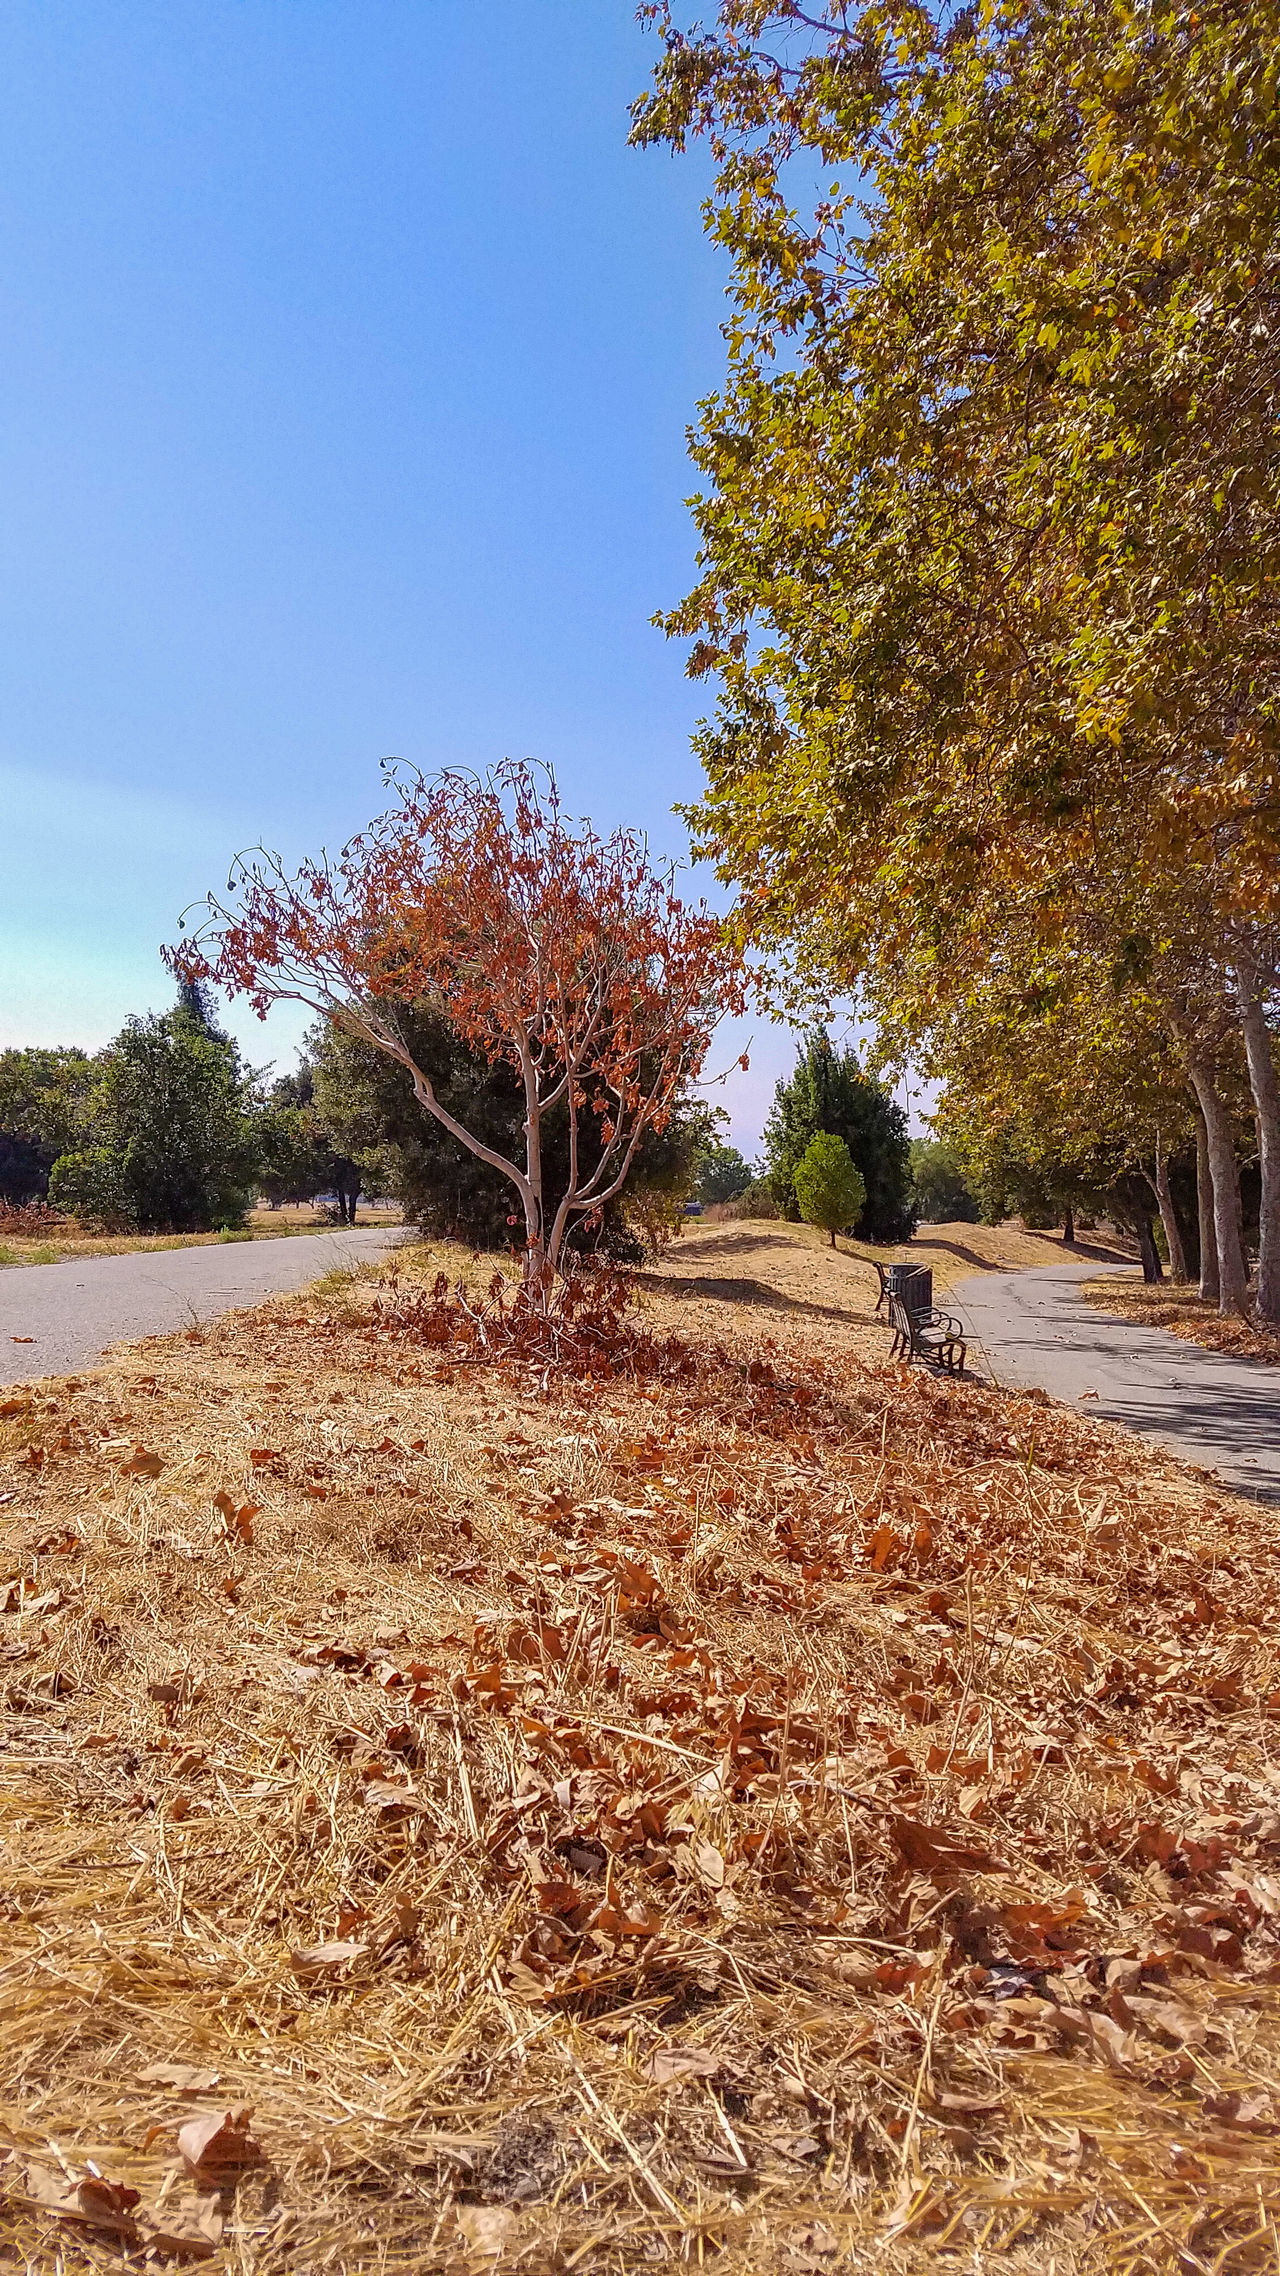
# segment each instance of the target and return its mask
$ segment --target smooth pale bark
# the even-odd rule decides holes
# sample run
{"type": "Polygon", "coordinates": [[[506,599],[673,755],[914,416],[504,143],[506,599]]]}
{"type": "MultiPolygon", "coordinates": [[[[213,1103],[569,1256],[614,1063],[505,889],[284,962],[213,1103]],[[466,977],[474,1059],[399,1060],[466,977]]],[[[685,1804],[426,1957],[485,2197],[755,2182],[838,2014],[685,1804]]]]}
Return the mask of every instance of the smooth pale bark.
{"type": "Polygon", "coordinates": [[[1188,1273],[1184,1244],[1174,1205],[1168,1169],[1168,1158],[1162,1136],[1158,1131],[1156,1139],[1156,1170],[1153,1184],[1168,1249],[1171,1279],[1180,1284],[1187,1282],[1188,1273]]]}
{"type": "Polygon", "coordinates": [[[1256,968],[1250,956],[1242,953],[1235,961],[1234,970],[1258,1137],[1261,1178],[1259,1267],[1255,1305],[1257,1317],[1269,1325],[1280,1325],[1280,1087],[1256,968]]]}
{"type": "Polygon", "coordinates": [[[1239,1177],[1230,1116],[1217,1090],[1210,1066],[1195,1052],[1188,1058],[1187,1071],[1205,1120],[1214,1208],[1214,1226],[1219,1278],[1219,1313],[1248,1315],[1248,1278],[1243,1245],[1239,1177]]]}
{"type": "Polygon", "coordinates": [[[1195,1106],[1197,1177],[1197,1197],[1200,1261],[1198,1294],[1201,1301],[1217,1304],[1220,1293],[1212,1182],[1206,1124],[1197,1099],[1195,1106]]]}

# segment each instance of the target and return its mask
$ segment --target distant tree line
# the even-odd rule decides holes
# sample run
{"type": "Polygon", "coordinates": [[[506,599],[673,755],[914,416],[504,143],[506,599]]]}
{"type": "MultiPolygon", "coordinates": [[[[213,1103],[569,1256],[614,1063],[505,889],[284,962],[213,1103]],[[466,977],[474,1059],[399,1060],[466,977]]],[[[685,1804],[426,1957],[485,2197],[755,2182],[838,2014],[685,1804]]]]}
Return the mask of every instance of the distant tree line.
{"type": "MultiPolygon", "coordinates": [[[[102,1229],[188,1232],[241,1227],[256,1198],[277,1205],[324,1201],[337,1221],[353,1225],[361,1192],[393,1198],[423,1232],[489,1249],[519,1246],[508,1181],[420,1111],[409,1075],[386,1055],[326,1024],[313,1029],[297,1069],[271,1082],[246,1064],[236,1043],[217,1023],[212,992],[201,982],[185,982],[171,1010],[130,1019],[103,1052],[37,1047],[0,1052],[0,1200],[18,1207],[39,1200],[102,1229]]],[[[717,1152],[714,1113],[690,1096],[661,1129],[645,1132],[625,1188],[575,1240],[635,1261],[679,1223],[705,1160],[717,1152]]],[[[512,1068],[465,1044],[440,1013],[419,1004],[396,1012],[445,1104],[495,1147],[509,1150],[521,1126],[524,1098],[512,1068]]],[[[550,1115],[543,1149],[548,1188],[553,1195],[567,1173],[568,1117],[550,1115]]],[[[587,1146],[597,1125],[585,1120],[587,1146]]]]}
{"type": "Polygon", "coordinates": [[[103,1052],[38,1047],[0,1052],[0,1198],[15,1207],[41,1200],[88,1224],[112,1230],[188,1232],[240,1226],[258,1194],[274,1202],[332,1197],[335,1213],[350,1223],[364,1173],[335,1147],[314,1109],[309,1066],[268,1086],[262,1074],[246,1066],[236,1043],[218,1025],[209,992],[188,984],[170,1011],[131,1018],[103,1052]]]}
{"type": "MultiPolygon", "coordinates": [[[[458,1238],[484,1250],[518,1246],[509,1181],[420,1110],[408,1072],[390,1057],[328,1023],[311,1031],[297,1069],[272,1081],[250,1066],[217,1020],[212,993],[203,983],[184,983],[170,1011],[131,1018],[104,1051],[43,1047],[0,1051],[0,1200],[16,1206],[43,1200],[84,1222],[114,1230],[187,1232],[241,1226],[256,1198],[273,1205],[324,1202],[336,1221],[353,1225],[361,1192],[395,1199],[426,1236],[458,1238]]],[[[1056,1222],[1073,1208],[1101,1208],[1137,1226],[1157,1209],[1156,1178],[1126,1186],[1114,1164],[1057,1159],[1029,1128],[992,1140],[989,1115],[938,1138],[908,1140],[905,1112],[849,1050],[837,1050],[821,1030],[807,1038],[791,1075],[777,1083],[760,1162],[753,1165],[723,1136],[727,1116],[690,1093],[662,1129],[645,1131],[626,1187],[575,1240],[633,1262],[675,1228],[691,1203],[735,1205],[743,1214],[780,1217],[891,1244],[909,1238],[918,1219],[1056,1222]]],[[[516,1071],[464,1042],[437,1008],[399,1004],[395,1016],[446,1107],[497,1151],[509,1152],[518,1137],[525,1104],[516,1071]]],[[[1196,1265],[1195,1163],[1184,1147],[1161,1165],[1183,1223],[1183,1253],[1196,1265]]],[[[543,1153],[552,1195],[567,1175],[568,1121],[563,1107],[549,1115],[543,1153]]],[[[588,1147],[597,1122],[583,1118],[588,1147]]]]}

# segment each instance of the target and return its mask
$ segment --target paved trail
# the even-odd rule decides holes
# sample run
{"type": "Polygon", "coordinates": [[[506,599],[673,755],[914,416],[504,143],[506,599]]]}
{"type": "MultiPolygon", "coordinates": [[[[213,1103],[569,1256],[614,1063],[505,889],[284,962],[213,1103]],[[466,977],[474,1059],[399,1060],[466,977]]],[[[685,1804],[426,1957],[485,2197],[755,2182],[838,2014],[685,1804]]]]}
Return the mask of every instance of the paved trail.
{"type": "Polygon", "coordinates": [[[0,1270],[0,1386],[93,1365],[114,1342],[181,1329],[237,1307],[254,1304],[272,1293],[295,1291],[338,1265],[376,1256],[399,1239],[398,1228],[368,1228],[151,1252],[0,1270]]]}
{"type": "Polygon", "coordinates": [[[1280,1370],[1205,1350],[1162,1330],[1135,1326],[1093,1308],[1078,1295],[1078,1282],[1099,1277],[1096,1263],[966,1278],[940,1299],[960,1314],[971,1333],[970,1365],[1002,1385],[1039,1386],[1053,1396],[1155,1439],[1184,1461],[1215,1471],[1229,1486],[1263,1500],[1280,1502],[1280,1370]]]}

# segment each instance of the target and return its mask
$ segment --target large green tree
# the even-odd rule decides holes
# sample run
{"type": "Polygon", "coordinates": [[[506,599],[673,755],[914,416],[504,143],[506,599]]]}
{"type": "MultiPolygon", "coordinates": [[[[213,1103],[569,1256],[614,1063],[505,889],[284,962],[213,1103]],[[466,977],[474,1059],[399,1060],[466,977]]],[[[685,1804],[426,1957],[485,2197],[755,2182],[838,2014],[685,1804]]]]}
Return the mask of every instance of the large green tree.
{"type": "Polygon", "coordinates": [[[920,1220],[930,1223],[977,1221],[980,1213],[979,1204],[967,1181],[958,1152],[954,1145],[940,1138],[922,1139],[911,1141],[910,1154],[916,1207],[920,1220]]]}
{"type": "Polygon", "coordinates": [[[273,1206],[286,1202],[312,1202],[322,1195],[331,1195],[341,1223],[355,1224],[358,1197],[368,1173],[365,1165],[336,1146],[324,1124],[315,1103],[314,1065],[309,1057],[304,1057],[296,1070],[276,1080],[256,1120],[256,1136],[260,1162],[260,1191],[273,1206]]]}
{"type": "Polygon", "coordinates": [[[708,221],[735,264],[728,382],[699,424],[701,581],[669,627],[694,639],[692,669],[718,675],[721,708],[700,739],[710,787],[699,825],[757,933],[793,935],[908,1031],[928,1032],[939,1003],[963,1001],[1039,905],[1064,941],[1139,962],[1206,1117],[1223,1303],[1244,1300],[1228,1124],[1212,1088],[1224,1021],[1246,1040],[1263,1175],[1259,1310],[1280,1318],[1280,1098],[1274,1067],[1280,886],[1276,602],[1280,531],[1280,154],[1277,13],[1262,0],[1182,12],[1116,0],[1013,0],[957,12],[949,7],[723,0],[710,29],[690,31],[659,7],[665,52],[634,129],[642,141],[710,135],[718,170],[708,221]],[[794,193],[817,173],[822,189],[807,206],[794,193]]]}
{"type": "Polygon", "coordinates": [[[709,1140],[697,1157],[695,1195],[703,1204],[721,1204],[739,1199],[752,1184],[753,1171],[739,1150],[717,1136],[709,1140]]]}
{"type": "Polygon", "coordinates": [[[88,1103],[83,1144],[59,1156],[50,1177],[50,1197],[56,1204],[88,1218],[150,1230],[197,1231],[240,1224],[248,1208],[259,1173],[254,1086],[233,1044],[211,1027],[199,1008],[181,1003],[168,1013],[130,1019],[105,1053],[88,1103]]]}
{"type": "Polygon", "coordinates": [[[19,1206],[44,1197],[51,1168],[58,1155],[76,1145],[85,1127],[88,1100],[100,1069],[84,1050],[49,1047],[28,1047],[0,1051],[0,1199],[19,1206]]]}
{"type": "Polygon", "coordinates": [[[863,1181],[866,1195],[855,1229],[872,1241],[895,1242],[908,1238],[914,1226],[910,1150],[905,1113],[886,1090],[866,1075],[852,1050],[836,1051],[820,1030],[807,1041],[791,1077],[778,1082],[764,1136],[770,1186],[782,1215],[794,1220],[801,1214],[795,1186],[796,1169],[815,1136],[824,1131],[843,1140],[863,1181]]]}

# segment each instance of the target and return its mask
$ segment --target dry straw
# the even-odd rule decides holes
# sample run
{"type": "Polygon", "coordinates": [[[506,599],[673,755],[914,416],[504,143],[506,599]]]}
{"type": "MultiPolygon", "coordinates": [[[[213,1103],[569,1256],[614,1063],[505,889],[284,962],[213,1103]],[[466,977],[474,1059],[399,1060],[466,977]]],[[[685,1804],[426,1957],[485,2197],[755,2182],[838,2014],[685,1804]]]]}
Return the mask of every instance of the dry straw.
{"type": "Polygon", "coordinates": [[[197,2262],[231,2271],[716,2268],[1274,2271],[1279,1873],[1275,1552],[1270,1520],[1102,1428],[1044,1404],[869,1364],[845,1339],[741,1305],[718,1344],[671,1342],[689,1313],[659,1289],[608,1351],[533,1354],[476,1335],[467,1310],[356,1282],[128,1352],[95,1374],[10,1395],[0,1427],[0,1665],[5,1729],[0,2263],[25,2270],[197,2262]]]}

